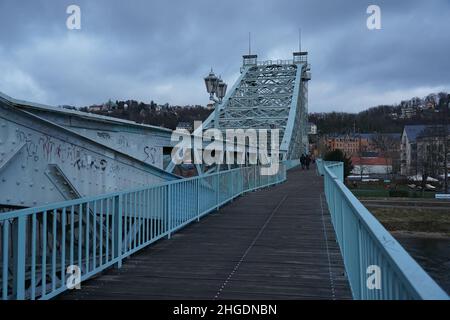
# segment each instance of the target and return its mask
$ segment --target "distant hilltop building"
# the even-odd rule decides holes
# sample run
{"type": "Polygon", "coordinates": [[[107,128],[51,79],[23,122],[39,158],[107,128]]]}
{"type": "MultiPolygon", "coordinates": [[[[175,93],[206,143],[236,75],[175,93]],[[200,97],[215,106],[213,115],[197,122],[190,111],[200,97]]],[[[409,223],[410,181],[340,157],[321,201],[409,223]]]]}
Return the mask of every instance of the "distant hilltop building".
{"type": "Polygon", "coordinates": [[[402,101],[400,105],[401,108],[400,119],[411,119],[417,116],[420,112],[425,111],[435,111],[439,105],[440,98],[439,94],[431,94],[426,97],[422,99],[417,97],[406,101],[402,101]]]}
{"type": "Polygon", "coordinates": [[[408,105],[410,104],[408,104],[402,105],[400,118],[403,119],[410,119],[415,117],[416,115],[417,117],[418,108],[414,106],[408,105]]]}
{"type": "Polygon", "coordinates": [[[311,135],[317,135],[318,131],[317,129],[317,125],[316,125],[313,123],[308,123],[308,134],[311,135]]]}
{"type": "Polygon", "coordinates": [[[88,112],[101,112],[117,110],[118,108],[118,107],[117,103],[110,100],[109,101],[105,103],[102,105],[97,105],[91,106],[88,108],[88,112]]]}
{"type": "Polygon", "coordinates": [[[67,105],[61,105],[57,107],[65,109],[70,110],[78,110],[75,106],[67,105]]]}
{"type": "Polygon", "coordinates": [[[101,112],[103,107],[104,106],[91,106],[88,108],[88,112],[101,112]]]}

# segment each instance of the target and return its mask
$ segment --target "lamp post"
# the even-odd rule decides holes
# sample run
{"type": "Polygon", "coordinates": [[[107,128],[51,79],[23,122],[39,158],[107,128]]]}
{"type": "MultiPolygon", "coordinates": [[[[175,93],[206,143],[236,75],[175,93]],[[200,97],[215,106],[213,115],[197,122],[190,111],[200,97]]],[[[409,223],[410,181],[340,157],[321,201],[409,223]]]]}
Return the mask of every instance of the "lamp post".
{"type": "Polygon", "coordinates": [[[212,69],[208,76],[204,78],[205,83],[207,92],[210,94],[210,99],[214,101],[214,95],[216,92],[219,81],[219,79],[214,73],[212,69]]]}
{"type": "Polygon", "coordinates": [[[215,118],[214,123],[216,128],[218,128],[219,113],[220,111],[219,105],[221,104],[223,99],[226,95],[227,88],[227,84],[219,77],[215,75],[212,69],[208,76],[204,78],[205,83],[207,92],[210,94],[210,100],[214,102],[215,111],[215,118]],[[217,98],[213,97],[216,96],[217,98]]]}
{"type": "Polygon", "coordinates": [[[219,76],[219,81],[217,86],[216,95],[219,99],[219,100],[221,103],[226,94],[227,89],[227,85],[219,76]]]}
{"type": "Polygon", "coordinates": [[[220,103],[225,96],[226,94],[227,88],[227,84],[223,82],[223,80],[215,75],[212,69],[211,68],[211,72],[208,75],[208,76],[204,78],[205,83],[207,92],[210,94],[210,100],[215,102],[216,103],[220,103]],[[217,99],[213,96],[216,95],[217,99]]]}

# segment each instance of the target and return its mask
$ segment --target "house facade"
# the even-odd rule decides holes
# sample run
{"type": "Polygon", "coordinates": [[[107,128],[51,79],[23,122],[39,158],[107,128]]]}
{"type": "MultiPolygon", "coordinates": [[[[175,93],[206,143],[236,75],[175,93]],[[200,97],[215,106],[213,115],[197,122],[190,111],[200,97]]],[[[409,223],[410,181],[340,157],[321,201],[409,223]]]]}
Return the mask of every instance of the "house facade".
{"type": "Polygon", "coordinates": [[[410,175],[426,174],[431,176],[440,174],[444,171],[445,165],[445,150],[450,151],[450,127],[427,125],[407,125],[404,129],[401,141],[401,174],[405,176],[410,175]],[[444,147],[447,143],[447,148],[444,147]]]}
{"type": "Polygon", "coordinates": [[[329,150],[333,151],[337,149],[341,150],[348,156],[355,156],[359,153],[363,151],[367,151],[369,146],[369,142],[370,138],[366,135],[358,134],[348,134],[346,135],[342,135],[330,136],[326,138],[326,145],[329,150]]]}

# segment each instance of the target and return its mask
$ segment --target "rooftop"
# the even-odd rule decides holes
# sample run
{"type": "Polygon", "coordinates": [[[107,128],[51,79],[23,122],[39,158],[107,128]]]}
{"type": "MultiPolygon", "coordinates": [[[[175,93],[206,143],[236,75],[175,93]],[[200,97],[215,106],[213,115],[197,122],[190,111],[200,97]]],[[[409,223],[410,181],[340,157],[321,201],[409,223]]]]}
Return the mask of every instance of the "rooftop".
{"type": "Polygon", "coordinates": [[[360,166],[360,165],[371,166],[382,166],[391,165],[392,163],[391,159],[382,157],[352,157],[352,164],[360,166]]]}
{"type": "MultiPolygon", "coordinates": [[[[404,128],[404,134],[406,134],[410,143],[412,143],[416,142],[417,138],[423,137],[427,137],[435,135],[433,132],[432,128],[436,128],[439,126],[427,125],[406,125],[404,128]]],[[[450,132],[450,125],[448,125],[448,132],[450,132]]]]}

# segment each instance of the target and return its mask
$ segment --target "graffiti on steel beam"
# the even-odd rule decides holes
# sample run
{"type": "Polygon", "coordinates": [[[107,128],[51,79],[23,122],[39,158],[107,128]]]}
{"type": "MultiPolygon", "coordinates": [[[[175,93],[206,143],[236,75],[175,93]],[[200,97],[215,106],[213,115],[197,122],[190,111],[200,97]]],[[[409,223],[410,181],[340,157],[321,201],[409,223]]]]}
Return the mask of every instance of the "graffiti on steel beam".
{"type": "Polygon", "coordinates": [[[55,142],[49,135],[43,135],[37,138],[37,143],[33,140],[32,135],[26,133],[20,129],[16,129],[16,137],[19,143],[25,143],[25,147],[27,159],[31,159],[35,162],[39,161],[41,157],[47,161],[50,161],[56,159],[63,161],[69,161],[72,166],[79,170],[83,169],[90,170],[100,170],[105,172],[108,166],[108,162],[105,158],[95,159],[90,155],[89,155],[79,147],[74,145],[55,142]]]}
{"type": "Polygon", "coordinates": [[[107,140],[111,139],[111,137],[109,133],[103,132],[97,132],[97,136],[100,138],[107,140]]]}
{"type": "Polygon", "coordinates": [[[157,164],[156,163],[156,157],[157,151],[155,147],[146,146],[144,149],[144,154],[145,152],[146,157],[144,160],[144,162],[147,162],[153,165],[157,164]]]}

